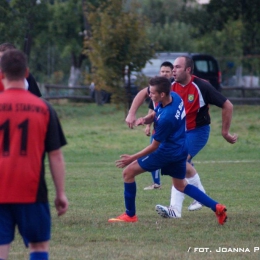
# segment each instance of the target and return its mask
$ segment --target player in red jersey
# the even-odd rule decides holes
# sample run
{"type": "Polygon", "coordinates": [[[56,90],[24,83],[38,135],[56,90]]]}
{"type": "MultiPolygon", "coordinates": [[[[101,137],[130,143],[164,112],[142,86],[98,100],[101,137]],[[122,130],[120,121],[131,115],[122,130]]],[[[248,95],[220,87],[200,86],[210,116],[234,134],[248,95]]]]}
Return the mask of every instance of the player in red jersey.
{"type": "MultiPolygon", "coordinates": [[[[34,78],[30,72],[25,80],[26,88],[26,89],[35,95],[39,97],[41,97],[42,96],[38,86],[35,79],[34,78]]],[[[8,43],[4,43],[0,44],[0,59],[1,57],[5,51],[10,50],[16,49],[16,48],[13,44],[6,42],[8,43]]],[[[0,91],[1,93],[4,89],[4,87],[0,79],[0,91]]]]}
{"type": "MultiPolygon", "coordinates": [[[[221,108],[222,108],[222,135],[228,142],[232,144],[236,142],[237,138],[236,134],[233,135],[229,133],[229,130],[232,118],[233,106],[230,101],[212,87],[211,84],[206,81],[193,76],[192,74],[194,65],[192,58],[185,56],[180,56],[174,62],[174,66],[173,73],[174,81],[172,85],[172,90],[177,92],[183,99],[186,112],[187,128],[187,137],[189,154],[187,160],[187,164],[186,179],[188,183],[192,184],[205,192],[196,169],[192,166],[191,159],[204,147],[207,142],[210,130],[209,104],[213,104],[221,108]]],[[[133,128],[136,119],[135,115],[138,108],[149,94],[149,87],[140,91],[135,98],[129,111],[126,122],[130,128],[133,128]]],[[[170,215],[167,217],[181,217],[181,213],[184,196],[173,187],[172,186],[171,195],[170,208],[169,212],[174,211],[175,214],[170,215]]],[[[195,201],[189,206],[189,210],[193,210],[200,209],[202,206],[195,201]]]]}
{"type": "Polygon", "coordinates": [[[55,205],[58,215],[62,215],[67,211],[68,205],[68,201],[65,192],[65,166],[61,147],[66,144],[66,140],[63,134],[61,126],[57,117],[56,113],[50,104],[25,90],[25,84],[24,79],[28,74],[27,64],[25,55],[21,52],[17,50],[11,50],[5,52],[1,58],[0,63],[0,78],[6,90],[0,96],[0,169],[0,259],[7,259],[11,242],[14,240],[15,228],[17,226],[26,246],[29,246],[31,260],[41,259],[44,260],[49,259],[48,257],[51,223],[50,212],[47,193],[47,188],[44,175],[44,161],[45,155],[47,152],[51,172],[56,191],[55,205]]]}

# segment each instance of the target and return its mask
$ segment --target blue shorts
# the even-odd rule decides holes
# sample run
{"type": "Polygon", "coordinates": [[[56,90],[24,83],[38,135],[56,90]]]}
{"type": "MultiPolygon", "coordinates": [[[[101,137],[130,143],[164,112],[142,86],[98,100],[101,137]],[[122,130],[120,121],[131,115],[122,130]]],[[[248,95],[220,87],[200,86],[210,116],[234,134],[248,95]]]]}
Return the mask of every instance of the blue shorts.
{"type": "Polygon", "coordinates": [[[15,230],[16,224],[24,242],[26,247],[28,247],[28,243],[33,243],[42,242],[50,240],[51,224],[51,219],[49,205],[48,203],[31,203],[29,204],[0,204],[0,245],[10,244],[14,239],[15,234],[15,230]]]}
{"type": "Polygon", "coordinates": [[[209,138],[210,130],[210,126],[208,125],[203,126],[186,132],[186,139],[188,147],[188,152],[191,157],[191,158],[195,157],[206,144],[209,138]]]}
{"type": "Polygon", "coordinates": [[[137,160],[140,167],[146,171],[151,172],[158,170],[156,169],[161,169],[161,174],[164,175],[168,175],[174,178],[180,179],[184,179],[185,178],[186,170],[186,166],[187,154],[186,154],[177,160],[179,161],[174,161],[170,155],[167,159],[167,156],[164,155],[166,154],[154,152],[146,156],[142,157],[141,157],[137,160]]]}

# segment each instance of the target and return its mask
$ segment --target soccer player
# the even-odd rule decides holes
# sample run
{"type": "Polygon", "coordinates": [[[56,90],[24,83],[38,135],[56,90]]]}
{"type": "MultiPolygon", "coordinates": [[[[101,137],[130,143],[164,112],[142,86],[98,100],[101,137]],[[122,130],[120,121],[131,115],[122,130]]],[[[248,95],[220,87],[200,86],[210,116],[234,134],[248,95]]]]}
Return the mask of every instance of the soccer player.
{"type": "MultiPolygon", "coordinates": [[[[140,125],[154,123],[155,132],[153,142],[147,147],[133,155],[123,154],[120,159],[116,162],[116,166],[120,168],[127,167],[123,170],[124,188],[124,196],[126,211],[122,215],[108,220],[110,222],[137,222],[135,201],[136,193],[136,186],[135,177],[140,174],[146,171],[152,171],[157,169],[161,169],[163,175],[168,175],[172,177],[174,187],[181,192],[188,195],[214,211],[217,217],[219,224],[223,225],[227,218],[226,211],[226,207],[213,200],[208,196],[196,187],[187,183],[185,179],[186,169],[186,160],[188,155],[188,151],[186,141],[186,118],[184,105],[182,100],[178,94],[170,91],[171,84],[167,78],[163,77],[156,77],[149,80],[150,90],[150,98],[155,102],[159,103],[154,112],[136,121],[136,125],[140,125]]],[[[161,213],[167,213],[163,211],[161,213]]]]}
{"type": "Polygon", "coordinates": [[[24,78],[28,76],[28,71],[26,57],[23,53],[17,50],[11,50],[4,52],[0,62],[0,77],[6,90],[0,96],[0,173],[0,259],[7,259],[9,252],[11,242],[14,240],[15,228],[17,226],[25,244],[30,250],[30,260],[45,260],[49,259],[48,255],[51,226],[50,210],[48,201],[47,190],[44,174],[44,159],[47,152],[52,177],[56,191],[56,196],[54,201],[58,216],[63,215],[68,210],[68,201],[65,192],[65,166],[61,147],[66,144],[66,140],[63,134],[62,129],[54,109],[45,101],[25,90],[25,85],[24,78]]]}
{"type": "MultiPolygon", "coordinates": [[[[25,80],[25,85],[26,89],[35,95],[39,97],[43,96],[42,95],[37,84],[35,79],[34,78],[30,72],[25,80]]],[[[0,59],[1,57],[5,51],[10,50],[16,49],[14,45],[10,43],[2,43],[0,46],[0,59]]],[[[4,89],[4,87],[0,79],[0,91],[1,93],[4,89]]]]}
{"type": "MultiPolygon", "coordinates": [[[[159,72],[160,76],[163,76],[170,80],[171,83],[173,80],[172,75],[173,65],[172,63],[168,61],[164,61],[161,65],[160,67],[160,71],[159,72]]],[[[150,190],[159,189],[161,188],[160,175],[160,169],[156,169],[158,170],[151,172],[152,177],[153,181],[153,184],[144,188],[144,190],[150,190]]],[[[152,124],[147,124],[145,128],[145,134],[148,136],[151,136],[151,138],[150,139],[151,143],[153,139],[153,136],[151,134],[151,128],[152,124]]],[[[149,108],[148,113],[152,113],[154,110],[156,106],[156,104],[151,100],[149,104],[149,108]]]]}
{"type": "MultiPolygon", "coordinates": [[[[172,90],[179,94],[183,100],[186,112],[188,150],[186,179],[188,183],[192,184],[204,192],[206,192],[200,180],[199,174],[195,172],[192,166],[192,159],[207,143],[210,131],[210,126],[209,104],[216,105],[222,109],[222,135],[229,143],[234,144],[237,140],[237,135],[229,132],[232,117],[233,107],[232,103],[206,81],[192,75],[194,66],[193,60],[187,56],[179,56],[174,62],[173,75],[174,81],[172,85],[172,90]]],[[[165,207],[160,205],[158,206],[173,213],[167,217],[172,218],[181,217],[182,207],[184,196],[185,195],[179,192],[172,186],[171,192],[170,207],[165,207]]],[[[149,94],[149,87],[140,91],[135,98],[129,111],[126,122],[131,129],[134,126],[135,120],[135,115],[138,108],[149,94]]],[[[191,210],[197,210],[203,206],[196,201],[193,201],[188,209],[191,210]]]]}

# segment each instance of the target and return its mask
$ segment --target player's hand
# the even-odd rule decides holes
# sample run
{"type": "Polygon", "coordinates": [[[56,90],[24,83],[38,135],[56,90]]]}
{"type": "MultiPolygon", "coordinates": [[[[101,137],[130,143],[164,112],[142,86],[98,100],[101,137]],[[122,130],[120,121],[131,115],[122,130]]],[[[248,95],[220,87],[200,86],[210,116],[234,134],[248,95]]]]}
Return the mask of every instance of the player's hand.
{"type": "Polygon", "coordinates": [[[135,127],[136,116],[134,115],[128,114],[128,115],[125,120],[125,121],[129,128],[133,129],[134,125],[135,127]]]}
{"type": "Polygon", "coordinates": [[[138,118],[135,123],[135,126],[144,125],[145,123],[145,121],[143,117],[139,118],[138,118]]]}
{"type": "Polygon", "coordinates": [[[228,142],[232,144],[236,143],[238,138],[238,135],[237,134],[233,134],[233,135],[229,133],[227,135],[223,135],[223,136],[226,140],[228,142]]]}
{"type": "Polygon", "coordinates": [[[58,216],[60,216],[66,213],[66,212],[68,208],[68,200],[65,194],[61,194],[63,195],[56,196],[54,203],[57,211],[58,216]]]}
{"type": "Polygon", "coordinates": [[[146,136],[150,136],[151,135],[150,130],[151,126],[150,125],[146,125],[144,132],[145,132],[146,136]]]}
{"type": "Polygon", "coordinates": [[[115,164],[116,162],[116,167],[121,168],[123,168],[130,164],[133,160],[131,155],[123,154],[125,155],[121,155],[119,160],[116,161],[115,164]]]}

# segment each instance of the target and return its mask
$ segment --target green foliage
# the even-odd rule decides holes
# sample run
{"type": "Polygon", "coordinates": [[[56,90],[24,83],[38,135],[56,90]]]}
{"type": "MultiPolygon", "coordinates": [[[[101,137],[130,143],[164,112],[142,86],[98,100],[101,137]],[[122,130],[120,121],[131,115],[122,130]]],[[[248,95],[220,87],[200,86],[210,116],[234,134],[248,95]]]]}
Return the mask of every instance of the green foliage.
{"type": "Polygon", "coordinates": [[[5,0],[1,0],[1,5],[0,10],[1,14],[0,23],[1,32],[0,37],[0,42],[10,42],[14,44],[18,47],[23,50],[29,55],[33,39],[39,34],[40,34],[42,30],[46,30],[46,23],[48,15],[47,8],[47,0],[42,0],[40,4],[36,4],[35,0],[26,1],[18,0],[13,0],[9,3],[5,0]]]}
{"type": "Polygon", "coordinates": [[[140,8],[142,15],[146,15],[150,22],[154,25],[160,24],[162,27],[166,24],[172,23],[180,21],[183,15],[184,5],[185,7],[185,1],[175,0],[140,0],[138,1],[142,7],[140,8]]]}
{"type": "MultiPolygon", "coordinates": [[[[197,33],[196,37],[199,38],[203,36],[210,37],[214,34],[222,31],[225,33],[229,24],[234,22],[238,22],[240,30],[240,41],[236,42],[235,49],[242,48],[243,55],[254,54],[260,54],[260,31],[259,27],[260,17],[259,0],[250,0],[246,1],[242,0],[211,0],[209,4],[200,9],[187,9],[185,18],[185,22],[191,24],[197,29],[197,33]]],[[[222,41],[226,41],[225,45],[228,45],[234,47],[234,45],[230,44],[224,37],[222,41]]],[[[222,48],[223,54],[224,54],[226,48],[222,48]]],[[[219,45],[216,43],[212,46],[216,47],[219,45]]]]}
{"type": "Polygon", "coordinates": [[[122,90],[125,86],[125,76],[130,76],[133,71],[140,71],[145,64],[147,60],[153,56],[154,52],[146,34],[146,22],[145,18],[137,13],[132,9],[129,11],[123,11],[122,0],[111,0],[97,8],[93,8],[86,15],[91,26],[91,38],[86,40],[86,53],[90,58],[93,68],[93,80],[98,90],[102,88],[114,93],[115,93],[114,97],[123,96],[123,99],[117,99],[117,102],[124,103],[129,102],[129,95],[122,95],[122,90]]]}
{"type": "Polygon", "coordinates": [[[227,56],[232,57],[236,57],[240,59],[242,55],[242,37],[241,32],[243,28],[243,24],[242,24],[241,20],[234,21],[230,19],[221,31],[213,31],[208,33],[201,37],[196,40],[196,50],[202,50],[218,57],[227,56]]]}
{"type": "Polygon", "coordinates": [[[149,38],[151,42],[155,42],[157,47],[157,51],[172,51],[185,52],[187,51],[194,52],[194,42],[190,40],[191,38],[192,28],[190,25],[184,24],[186,23],[175,21],[177,22],[170,23],[166,23],[162,25],[159,23],[152,25],[148,26],[148,32],[149,38]]]}
{"type": "Polygon", "coordinates": [[[35,39],[33,59],[33,67],[38,68],[36,73],[37,79],[46,82],[53,82],[54,75],[59,71],[63,71],[64,76],[59,83],[63,83],[67,84],[70,67],[73,66],[80,69],[84,59],[82,52],[83,38],[80,34],[84,29],[82,8],[81,4],[81,0],[68,0],[64,1],[56,0],[48,4],[48,13],[51,18],[47,22],[47,29],[35,39]]]}
{"type": "Polygon", "coordinates": [[[62,56],[66,56],[69,55],[73,52],[80,54],[82,49],[82,37],[78,34],[84,30],[83,25],[83,16],[81,4],[81,1],[70,0],[64,1],[59,1],[55,0],[53,5],[49,5],[50,13],[52,18],[49,23],[49,29],[51,36],[50,41],[54,44],[59,48],[62,56]]]}

